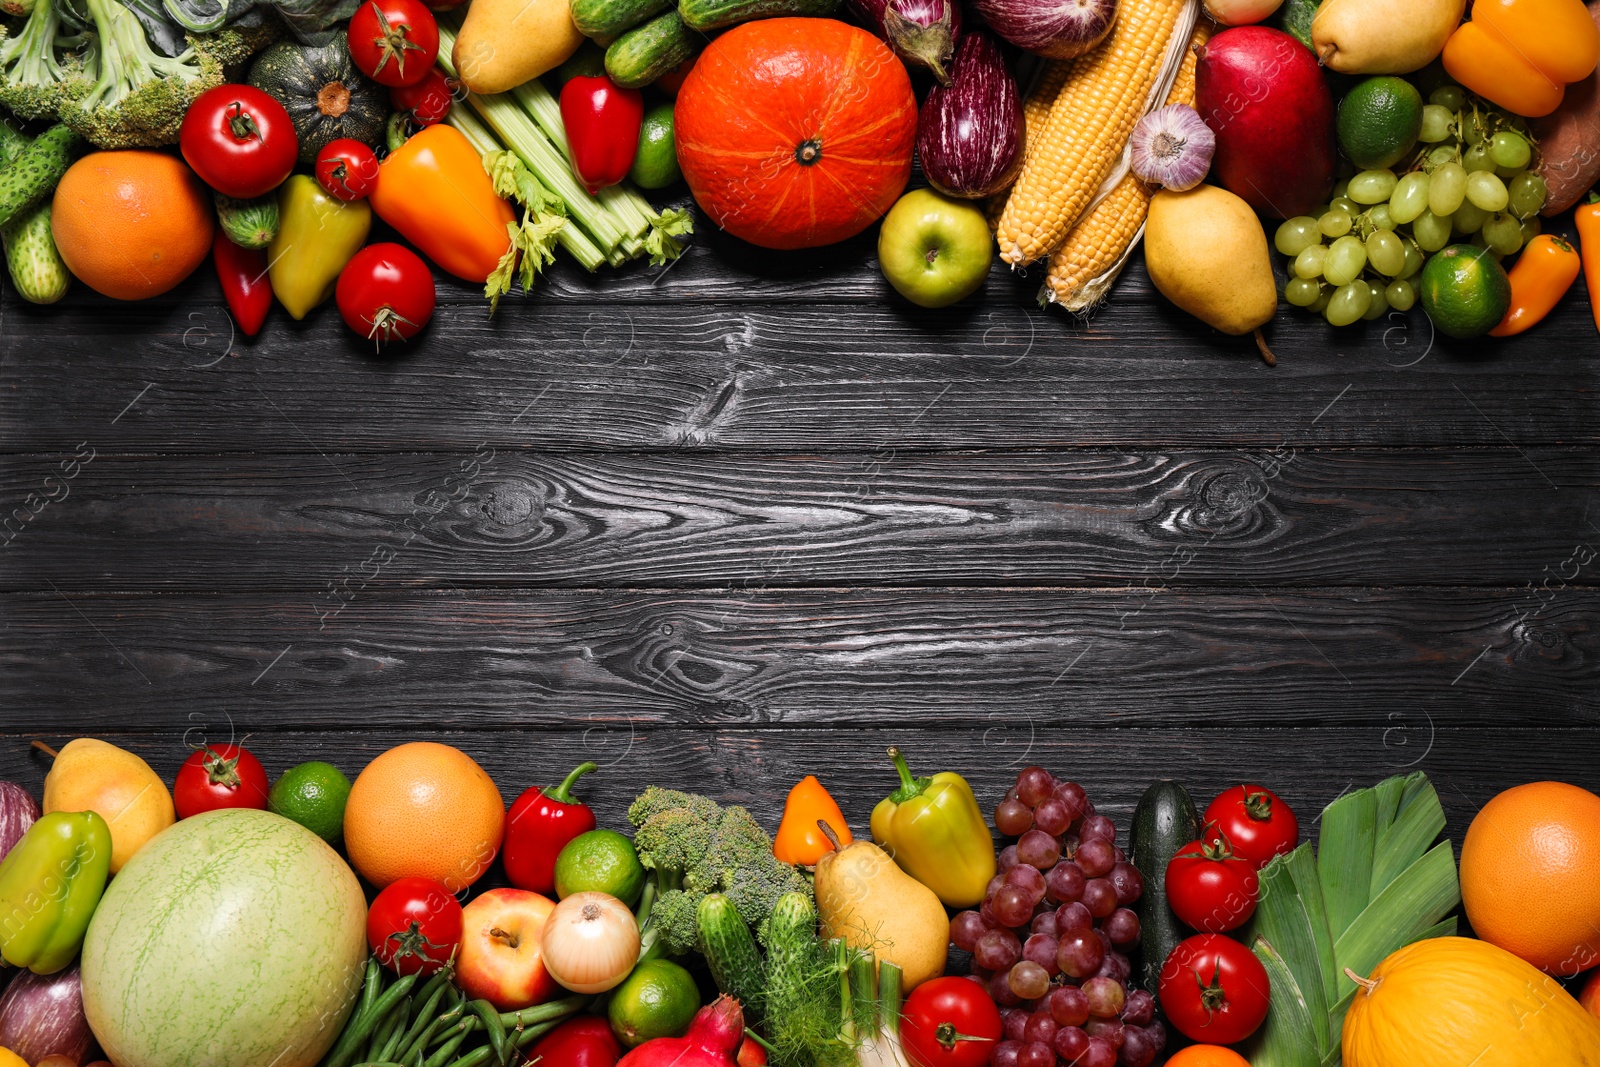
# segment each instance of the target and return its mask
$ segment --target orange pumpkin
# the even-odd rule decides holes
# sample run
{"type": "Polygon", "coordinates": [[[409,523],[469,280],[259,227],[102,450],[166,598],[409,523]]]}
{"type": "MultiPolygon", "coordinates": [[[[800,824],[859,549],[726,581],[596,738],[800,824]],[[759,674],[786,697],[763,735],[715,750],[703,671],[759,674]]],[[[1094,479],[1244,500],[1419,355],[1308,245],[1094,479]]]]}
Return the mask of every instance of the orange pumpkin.
{"type": "Polygon", "coordinates": [[[809,248],[841,241],[862,231],[892,206],[909,179],[917,119],[916,103],[905,67],[880,40],[864,30],[829,18],[779,18],[742,24],[716,38],[699,57],[679,91],[675,111],[677,154],[684,176],[700,207],[723,229],[754,244],[773,249],[809,248]]]}

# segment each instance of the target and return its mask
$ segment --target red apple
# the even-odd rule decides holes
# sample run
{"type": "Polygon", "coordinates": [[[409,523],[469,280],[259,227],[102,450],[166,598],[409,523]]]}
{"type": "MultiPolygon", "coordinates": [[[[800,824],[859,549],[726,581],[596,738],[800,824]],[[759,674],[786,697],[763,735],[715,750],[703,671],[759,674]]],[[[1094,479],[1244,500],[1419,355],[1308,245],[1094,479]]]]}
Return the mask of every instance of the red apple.
{"type": "Polygon", "coordinates": [[[544,966],[541,950],[541,933],[556,902],[535,892],[513,888],[498,888],[482,893],[463,908],[463,934],[457,964],[457,984],[469,997],[486,999],[502,1012],[519,1010],[549,1000],[559,987],[544,966]]]}

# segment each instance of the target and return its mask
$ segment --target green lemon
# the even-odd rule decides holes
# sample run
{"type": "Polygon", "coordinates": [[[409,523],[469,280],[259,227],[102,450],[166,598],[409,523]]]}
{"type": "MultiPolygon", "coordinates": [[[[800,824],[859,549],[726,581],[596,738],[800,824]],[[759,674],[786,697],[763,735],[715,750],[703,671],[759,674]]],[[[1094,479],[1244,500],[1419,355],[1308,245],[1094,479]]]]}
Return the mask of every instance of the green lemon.
{"type": "Polygon", "coordinates": [[[674,103],[668,100],[651,107],[645,114],[642,122],[637,153],[628,177],[640,188],[654,190],[665,188],[677,182],[682,176],[676,155],[674,125],[674,103]]]}
{"type": "Polygon", "coordinates": [[[1471,338],[1484,335],[1501,321],[1509,308],[1511,289],[1507,274],[1487,249],[1465,244],[1455,244],[1442,249],[1428,259],[1419,277],[1418,292],[1422,306],[1439,332],[1455,338],[1471,338]]]}
{"type": "Polygon", "coordinates": [[[654,1038],[683,1035],[702,1003],[694,978],[681,966],[668,960],[654,959],[638,965],[613,993],[608,1010],[609,1021],[614,1034],[625,1047],[632,1048],[654,1038]]]}
{"type": "Polygon", "coordinates": [[[1388,168],[1403,159],[1414,147],[1421,129],[1423,100],[1417,89],[1405,79],[1393,76],[1374,76],[1361,81],[1341,100],[1337,120],[1338,141],[1343,152],[1360,169],[1388,168]]]}
{"type": "Polygon", "coordinates": [[[631,907],[638,901],[645,881],[645,872],[632,843],[627,837],[613,830],[599,829],[581,834],[566,844],[557,857],[554,873],[557,897],[562,899],[579,891],[596,891],[614,896],[631,907]]]}
{"type": "Polygon", "coordinates": [[[350,780],[337,768],[325,762],[311,761],[296,766],[285,772],[272,787],[268,799],[268,810],[303,826],[330,843],[338,840],[341,835],[346,804],[351,788],[350,780]]]}

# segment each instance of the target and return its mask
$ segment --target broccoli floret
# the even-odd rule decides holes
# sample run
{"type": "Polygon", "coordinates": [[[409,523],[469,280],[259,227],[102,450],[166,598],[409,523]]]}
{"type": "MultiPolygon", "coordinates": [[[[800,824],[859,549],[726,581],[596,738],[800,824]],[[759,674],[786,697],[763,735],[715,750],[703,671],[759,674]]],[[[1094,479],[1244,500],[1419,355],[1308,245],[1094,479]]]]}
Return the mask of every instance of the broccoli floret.
{"type": "Polygon", "coordinates": [[[716,819],[721,811],[720,805],[706,797],[658,787],[651,785],[632,802],[628,811],[628,819],[635,828],[641,827],[652,817],[663,812],[684,808],[689,809],[708,822],[716,819]]]}
{"type": "Polygon", "coordinates": [[[680,890],[666,890],[656,899],[651,912],[649,922],[659,933],[663,950],[669,956],[682,956],[694,951],[697,945],[697,907],[705,894],[680,890]]]}
{"type": "MultiPolygon", "coordinates": [[[[680,889],[687,884],[686,874],[691,871],[698,871],[711,853],[715,838],[714,826],[688,807],[662,810],[648,819],[636,830],[635,843],[645,867],[658,871],[662,889],[680,889]]],[[[693,885],[701,892],[707,891],[704,885],[693,885]]]]}
{"type": "Polygon", "coordinates": [[[778,899],[787,893],[797,892],[811,898],[813,891],[812,883],[796,868],[769,857],[768,863],[747,865],[738,869],[735,877],[729,879],[722,889],[740,914],[753,929],[762,929],[778,899]]]}
{"type": "Polygon", "coordinates": [[[66,105],[86,95],[93,82],[84,70],[84,40],[62,36],[60,19],[53,0],[38,0],[20,30],[0,43],[0,101],[19,117],[37,119],[52,118],[66,105]],[[62,57],[59,53],[70,46],[79,46],[81,51],[62,57]]]}

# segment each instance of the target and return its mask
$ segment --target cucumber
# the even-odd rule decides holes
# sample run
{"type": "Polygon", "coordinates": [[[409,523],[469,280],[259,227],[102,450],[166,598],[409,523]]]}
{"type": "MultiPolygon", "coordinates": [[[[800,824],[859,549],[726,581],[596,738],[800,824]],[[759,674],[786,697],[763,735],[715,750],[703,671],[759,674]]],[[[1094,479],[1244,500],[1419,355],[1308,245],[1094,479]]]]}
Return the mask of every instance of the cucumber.
{"type": "Polygon", "coordinates": [[[622,34],[606,49],[605,62],[606,71],[617,85],[629,88],[637,88],[650,84],[682,63],[695,53],[698,35],[691,32],[675,10],[670,10],[622,34]]]}
{"type": "Polygon", "coordinates": [[[50,304],[60,300],[70,288],[71,276],[54,242],[51,227],[51,205],[48,201],[34,206],[0,230],[0,243],[3,247],[11,278],[24,299],[37,304],[50,304]]]}
{"type": "Polygon", "coordinates": [[[1309,49],[1313,49],[1311,38],[1311,25],[1320,4],[1320,0],[1285,0],[1272,20],[1278,28],[1294,37],[1309,49]]]}
{"type": "Polygon", "coordinates": [[[1129,859],[1143,876],[1144,890],[1135,907],[1141,930],[1140,960],[1132,976],[1133,983],[1153,994],[1157,994],[1160,973],[1169,953],[1190,934],[1169,907],[1164,883],[1165,869],[1172,856],[1201,835],[1202,823],[1194,803],[1184,786],[1169,780],[1158,780],[1146,790],[1134,813],[1130,834],[1129,859]]]}
{"type": "Polygon", "coordinates": [[[690,28],[701,31],[726,27],[739,23],[767,18],[792,16],[805,17],[827,17],[833,15],[840,6],[839,0],[679,0],[678,11],[683,20],[690,28]]]}
{"type": "Polygon", "coordinates": [[[762,961],[750,929],[730,900],[724,894],[712,893],[703,898],[697,909],[698,944],[719,990],[736,997],[741,1003],[748,1018],[758,1019],[760,1000],[765,987],[765,975],[762,961]]]}
{"type": "Polygon", "coordinates": [[[0,119],[0,165],[11,163],[31,141],[31,138],[19,131],[11,121],[4,119],[0,119]]]}
{"type": "Polygon", "coordinates": [[[49,196],[70,165],[76,150],[84,142],[80,136],[63,125],[57,124],[24,147],[19,154],[0,171],[0,228],[16,219],[27,209],[49,196]]]}
{"type": "Polygon", "coordinates": [[[574,24],[584,35],[591,37],[615,37],[672,7],[674,0],[571,0],[571,17],[574,24]]]}
{"type": "Polygon", "coordinates": [[[265,249],[276,236],[279,228],[279,204],[275,193],[252,199],[236,199],[217,193],[215,199],[219,225],[230,240],[241,247],[252,249],[265,249]]]}

